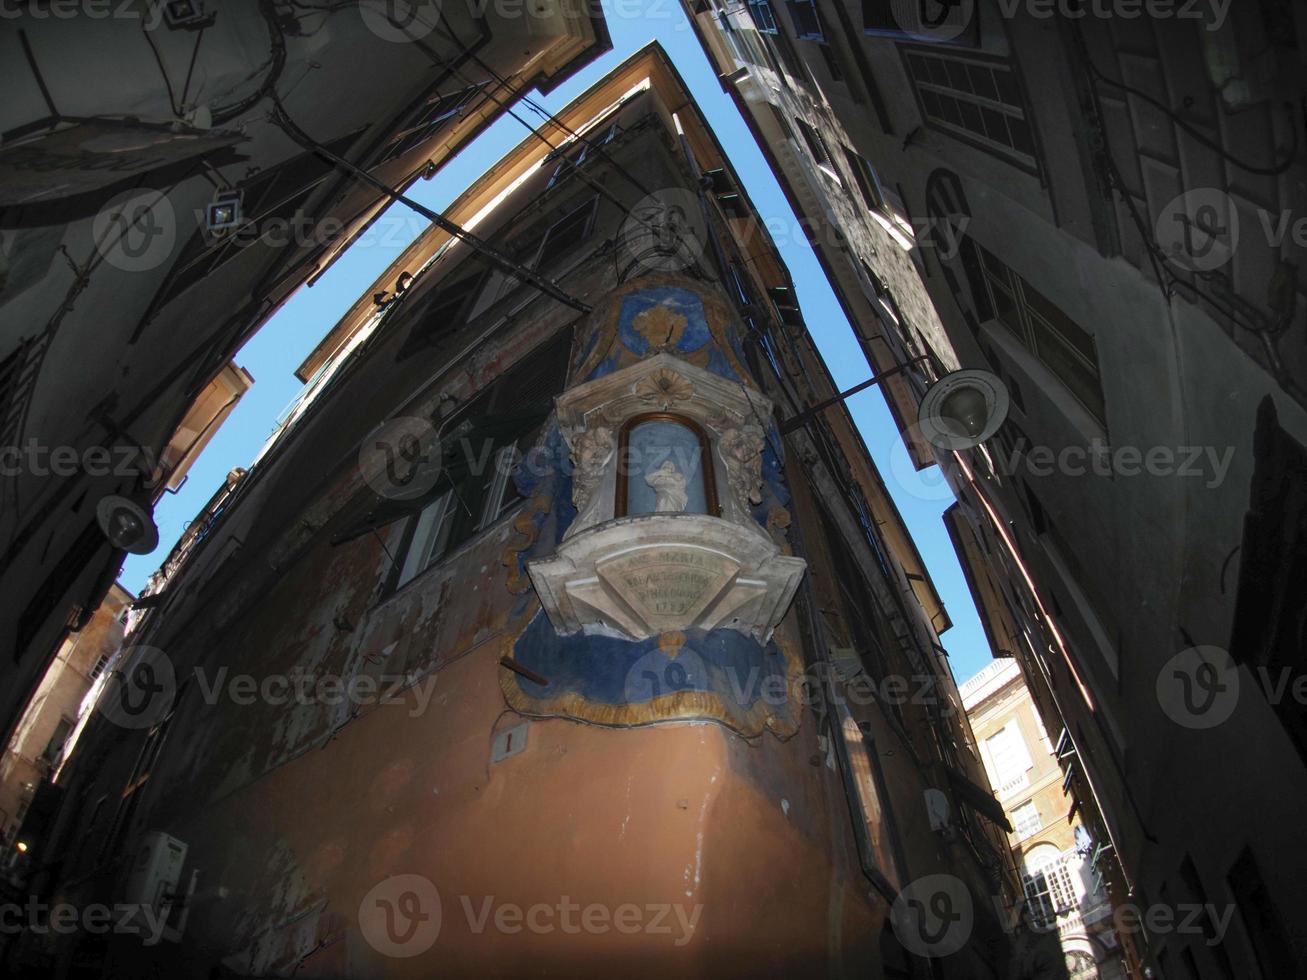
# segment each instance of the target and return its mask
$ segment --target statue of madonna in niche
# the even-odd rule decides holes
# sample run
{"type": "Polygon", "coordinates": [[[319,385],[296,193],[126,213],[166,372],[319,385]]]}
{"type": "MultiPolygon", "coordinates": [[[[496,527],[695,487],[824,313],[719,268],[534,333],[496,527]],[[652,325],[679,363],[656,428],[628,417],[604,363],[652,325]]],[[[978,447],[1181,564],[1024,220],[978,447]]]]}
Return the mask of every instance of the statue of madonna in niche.
{"type": "Polygon", "coordinates": [[[634,417],[622,428],[616,505],[615,511],[618,516],[657,513],[693,513],[717,515],[718,511],[706,436],[694,422],[681,416],[660,413],[634,417]]]}

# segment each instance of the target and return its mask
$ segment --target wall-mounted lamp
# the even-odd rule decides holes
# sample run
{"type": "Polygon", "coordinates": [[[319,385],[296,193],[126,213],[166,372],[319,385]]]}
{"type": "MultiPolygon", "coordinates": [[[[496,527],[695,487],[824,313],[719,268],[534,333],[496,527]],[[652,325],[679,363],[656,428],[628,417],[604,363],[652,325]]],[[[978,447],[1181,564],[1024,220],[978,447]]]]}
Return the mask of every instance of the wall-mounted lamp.
{"type": "Polygon", "coordinates": [[[1006,419],[1010,403],[1008,391],[1000,379],[988,371],[970,369],[953,372],[941,378],[927,390],[919,410],[918,424],[922,434],[931,444],[940,449],[954,451],[973,448],[993,436],[1006,419]]]}

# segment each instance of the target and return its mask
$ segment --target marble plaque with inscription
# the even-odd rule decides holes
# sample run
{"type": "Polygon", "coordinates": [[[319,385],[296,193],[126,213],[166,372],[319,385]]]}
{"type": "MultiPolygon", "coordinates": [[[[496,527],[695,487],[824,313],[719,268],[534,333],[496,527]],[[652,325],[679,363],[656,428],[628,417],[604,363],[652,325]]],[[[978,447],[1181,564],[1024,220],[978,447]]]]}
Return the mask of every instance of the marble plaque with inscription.
{"type": "Polygon", "coordinates": [[[596,571],[613,592],[632,607],[640,618],[654,629],[669,628],[695,621],[731,581],[739,569],[739,564],[725,555],[690,546],[660,545],[620,555],[597,564],[596,571]]]}

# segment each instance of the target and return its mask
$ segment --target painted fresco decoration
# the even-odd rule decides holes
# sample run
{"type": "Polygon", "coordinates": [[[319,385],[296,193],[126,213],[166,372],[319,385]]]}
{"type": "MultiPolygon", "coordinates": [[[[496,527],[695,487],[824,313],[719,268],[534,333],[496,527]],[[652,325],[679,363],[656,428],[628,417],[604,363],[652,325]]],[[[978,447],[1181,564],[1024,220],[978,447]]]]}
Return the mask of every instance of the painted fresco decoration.
{"type": "Polygon", "coordinates": [[[591,316],[591,343],[582,345],[571,388],[556,399],[556,419],[515,478],[528,504],[513,524],[519,538],[504,554],[509,589],[518,596],[509,618],[503,652],[519,670],[501,670],[501,686],[510,705],[526,714],[567,716],[598,724],[635,725],[671,720],[712,719],[750,736],[769,730],[784,736],[797,729],[802,669],[792,637],[778,629],[806,567],[784,540],[789,516],[771,404],[744,372],[724,305],[701,286],[661,277],[627,285],[591,316]]]}
{"type": "Polygon", "coordinates": [[[659,352],[667,352],[691,364],[738,383],[756,387],[744,364],[743,354],[732,314],[718,297],[698,283],[670,275],[645,276],[614,291],[605,306],[591,314],[592,330],[572,377],[582,383],[626,367],[659,352]]]}

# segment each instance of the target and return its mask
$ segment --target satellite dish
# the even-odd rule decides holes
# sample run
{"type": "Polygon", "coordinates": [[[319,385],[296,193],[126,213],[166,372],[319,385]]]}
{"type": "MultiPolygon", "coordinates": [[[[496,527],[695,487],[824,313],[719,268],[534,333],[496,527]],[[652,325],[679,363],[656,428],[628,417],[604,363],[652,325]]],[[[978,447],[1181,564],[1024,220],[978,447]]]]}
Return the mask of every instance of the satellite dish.
{"type": "Polygon", "coordinates": [[[919,411],[918,424],[923,436],[937,448],[953,451],[973,448],[993,436],[1006,419],[1010,403],[1009,393],[1001,380],[989,371],[969,369],[956,371],[944,376],[927,390],[919,411]]]}
{"type": "Polygon", "coordinates": [[[100,499],[96,507],[96,516],[102,530],[114,547],[135,554],[148,554],[157,547],[159,540],[158,529],[149,513],[137,502],[121,495],[109,495],[100,499]]]}

